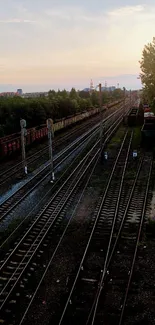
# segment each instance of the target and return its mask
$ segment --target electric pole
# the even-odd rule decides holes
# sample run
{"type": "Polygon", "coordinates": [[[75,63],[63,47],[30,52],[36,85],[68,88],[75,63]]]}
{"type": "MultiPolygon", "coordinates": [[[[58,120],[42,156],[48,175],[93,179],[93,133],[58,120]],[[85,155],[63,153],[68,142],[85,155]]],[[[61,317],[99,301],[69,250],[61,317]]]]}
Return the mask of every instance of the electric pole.
{"type": "Polygon", "coordinates": [[[20,120],[21,132],[21,140],[22,156],[22,162],[24,174],[27,175],[27,164],[26,159],[25,144],[25,136],[27,135],[26,124],[26,120],[22,119],[20,120]]]}
{"type": "Polygon", "coordinates": [[[130,91],[130,109],[132,104],[131,99],[131,89],[130,91]]]}
{"type": "Polygon", "coordinates": [[[124,110],[124,116],[125,114],[125,101],[126,91],[125,87],[123,87],[124,93],[124,107],[123,112],[124,110]]]}
{"type": "Polygon", "coordinates": [[[103,138],[102,140],[103,136],[103,128],[102,113],[102,86],[100,82],[99,87],[99,101],[100,115],[100,143],[101,157],[102,159],[102,142],[103,138]]]}
{"type": "Polygon", "coordinates": [[[49,156],[51,171],[51,182],[52,184],[55,179],[53,164],[53,155],[52,140],[53,136],[54,138],[53,125],[53,120],[51,119],[47,119],[48,136],[48,138],[49,152],[49,156]]]}

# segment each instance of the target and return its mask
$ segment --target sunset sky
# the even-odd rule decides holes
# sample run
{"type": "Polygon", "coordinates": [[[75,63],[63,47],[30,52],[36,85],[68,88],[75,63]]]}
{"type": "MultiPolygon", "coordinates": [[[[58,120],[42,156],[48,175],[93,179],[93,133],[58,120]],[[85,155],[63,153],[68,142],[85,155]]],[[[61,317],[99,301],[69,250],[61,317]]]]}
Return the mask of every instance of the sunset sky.
{"type": "Polygon", "coordinates": [[[99,81],[103,83],[107,80],[108,85],[117,85],[119,82],[121,87],[134,88],[140,87],[140,82],[136,78],[140,71],[138,62],[141,57],[142,50],[145,44],[152,41],[153,36],[155,36],[155,4],[154,0],[147,0],[147,3],[132,0],[128,1],[118,0],[73,0],[0,0],[1,9],[0,10],[0,91],[11,90],[22,87],[24,91],[47,90],[50,88],[64,88],[68,89],[72,86],[80,89],[84,87],[89,87],[91,77],[96,85],[99,81]]]}

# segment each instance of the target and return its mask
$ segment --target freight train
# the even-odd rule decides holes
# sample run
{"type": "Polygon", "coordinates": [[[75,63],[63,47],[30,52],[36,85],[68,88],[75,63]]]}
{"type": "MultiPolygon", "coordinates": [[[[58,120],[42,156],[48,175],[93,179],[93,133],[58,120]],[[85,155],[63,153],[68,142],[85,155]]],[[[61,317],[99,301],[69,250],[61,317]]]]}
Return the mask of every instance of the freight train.
{"type": "Polygon", "coordinates": [[[144,111],[144,123],[141,130],[141,142],[142,146],[145,145],[153,146],[155,141],[155,116],[151,109],[148,105],[144,105],[143,107],[144,111]]]}
{"type": "MultiPolygon", "coordinates": [[[[20,132],[15,134],[10,135],[0,138],[0,158],[8,157],[9,156],[18,151],[20,151],[21,147],[21,136],[20,132]]],[[[58,131],[68,127],[73,124],[77,123],[87,118],[95,115],[99,112],[99,108],[93,108],[88,111],[67,117],[57,121],[55,121],[54,126],[54,132],[58,132],[58,131]]],[[[33,144],[38,142],[47,137],[48,130],[46,124],[45,124],[38,127],[34,127],[29,129],[27,129],[27,134],[25,138],[25,142],[26,146],[29,146],[33,144]]],[[[105,107],[103,107],[103,110],[107,109],[105,108],[110,108],[122,102],[122,100],[118,101],[116,101],[111,104],[109,104],[105,107]]]]}
{"type": "Polygon", "coordinates": [[[131,109],[128,115],[128,126],[132,127],[140,125],[142,125],[144,120],[144,113],[142,109],[141,111],[140,104],[139,99],[138,99],[135,104],[131,109]]]}

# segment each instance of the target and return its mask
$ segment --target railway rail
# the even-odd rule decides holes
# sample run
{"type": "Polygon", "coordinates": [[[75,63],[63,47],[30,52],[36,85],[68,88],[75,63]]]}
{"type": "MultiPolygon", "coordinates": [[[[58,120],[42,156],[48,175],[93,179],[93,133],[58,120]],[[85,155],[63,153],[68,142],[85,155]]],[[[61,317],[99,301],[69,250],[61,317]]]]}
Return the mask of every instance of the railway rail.
{"type": "MultiPolygon", "coordinates": [[[[70,141],[71,137],[74,141],[75,137],[80,136],[83,132],[92,127],[95,123],[99,122],[100,118],[99,114],[98,116],[94,117],[93,120],[85,122],[82,126],[77,125],[79,126],[74,127],[74,129],[69,131],[70,132],[65,135],[61,136],[57,139],[53,141],[53,145],[54,149],[70,141]]],[[[0,174],[0,186],[2,186],[8,180],[13,176],[18,173],[21,172],[22,168],[22,162],[18,162],[20,163],[15,164],[7,169],[4,167],[0,174]]],[[[27,161],[28,169],[33,168],[33,164],[37,161],[39,160],[40,164],[44,162],[44,161],[48,159],[48,146],[44,146],[46,147],[38,151],[32,155],[27,157],[27,161]]],[[[104,112],[103,113],[103,117],[106,118],[109,114],[109,110],[104,112]]],[[[113,112],[115,108],[111,108],[110,110],[111,114],[113,112]]],[[[123,106],[119,104],[119,106],[117,107],[119,107],[123,106]]]]}
{"type": "MultiPolygon", "coordinates": [[[[93,171],[98,159],[100,150],[98,146],[100,142],[99,139],[92,148],[68,177],[56,193],[54,193],[50,201],[35,218],[32,223],[21,237],[17,241],[4,257],[0,265],[0,300],[1,322],[6,322],[12,319],[13,315],[18,308],[18,304],[28,281],[28,280],[33,274],[41,259],[41,257],[51,242],[51,235],[54,239],[54,243],[52,245],[52,255],[49,262],[49,266],[54,257],[59,246],[68,228],[71,221],[71,216],[68,220],[64,218],[65,212],[69,205],[71,205],[76,195],[76,200],[77,202],[78,190],[80,186],[86,182],[87,183],[93,171]],[[59,236],[55,236],[55,230],[59,228],[59,236]]],[[[122,115],[114,122],[110,129],[106,132],[107,136],[105,143],[110,138],[119,125],[122,120],[122,115]]],[[[38,287],[32,287],[28,290],[36,292],[38,287]]]]}
{"type": "MultiPolygon", "coordinates": [[[[136,260],[137,251],[143,225],[152,167],[152,157],[147,153],[140,161],[133,183],[129,185],[125,184],[125,172],[127,165],[127,159],[121,167],[123,170],[120,180],[120,184],[115,185],[115,192],[112,188],[107,187],[98,210],[94,218],[94,224],[87,245],[77,272],[71,285],[70,292],[58,324],[78,324],[79,318],[81,324],[90,325],[97,324],[122,324],[128,295],[132,278],[134,267],[136,260]],[[135,221],[133,226],[133,217],[135,211],[135,221]],[[92,256],[95,256],[95,264],[92,260],[92,256]]],[[[110,178],[107,186],[113,185],[110,178]]]]}
{"type": "MultiPolygon", "coordinates": [[[[53,148],[55,152],[55,149],[63,144],[69,142],[67,141],[73,138],[74,139],[77,135],[80,136],[88,127],[88,129],[92,127],[98,119],[94,119],[94,120],[90,122],[90,121],[85,125],[83,125],[77,129],[77,127],[72,130],[70,130],[70,132],[53,141],[53,148]]],[[[40,163],[42,163],[48,160],[48,146],[44,146],[46,147],[38,151],[32,155],[28,156],[27,159],[28,171],[33,165],[33,163],[39,160],[40,163]]],[[[7,169],[5,168],[3,169],[0,175],[0,186],[7,182],[6,181],[19,172],[21,172],[22,166],[22,162],[20,162],[7,169]]]]}
{"type": "MultiPolygon", "coordinates": [[[[46,179],[50,176],[51,172],[49,171],[50,167],[50,163],[48,163],[40,170],[33,176],[15,192],[8,198],[3,202],[0,205],[0,221],[4,219],[7,215],[13,211],[18,204],[22,201],[35,189],[46,179]]],[[[54,159],[54,166],[55,170],[59,166],[66,160],[80,147],[98,133],[96,127],[93,132],[93,129],[83,136],[79,138],[70,145],[65,149],[60,152],[54,159]]]]}
{"type": "MultiPolygon", "coordinates": [[[[21,186],[13,193],[0,204],[0,221],[2,220],[16,208],[19,203],[20,203],[35,189],[46,179],[48,178],[50,174],[49,170],[50,166],[50,163],[48,163],[40,170],[25,183],[21,186]]],[[[56,164],[55,168],[57,168],[65,160],[85,142],[93,138],[97,133],[99,129],[99,122],[98,124],[84,134],[76,140],[73,143],[63,150],[54,158],[54,164],[56,164]]],[[[103,121],[106,123],[106,128],[111,123],[111,119],[120,115],[120,111],[117,111],[117,113],[113,113],[103,121]]]]}

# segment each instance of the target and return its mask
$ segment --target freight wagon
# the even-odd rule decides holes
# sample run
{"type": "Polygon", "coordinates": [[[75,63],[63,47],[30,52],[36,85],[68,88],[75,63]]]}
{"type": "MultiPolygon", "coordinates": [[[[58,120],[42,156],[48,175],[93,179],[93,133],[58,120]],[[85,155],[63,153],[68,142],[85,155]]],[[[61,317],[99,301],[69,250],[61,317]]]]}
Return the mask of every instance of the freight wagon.
{"type": "MultiPolygon", "coordinates": [[[[1,158],[9,156],[18,151],[21,150],[21,139],[20,132],[15,134],[14,134],[6,136],[7,137],[0,138],[0,158],[1,158]]],[[[99,108],[93,108],[88,111],[82,112],[84,113],[79,113],[60,120],[55,121],[54,126],[54,132],[58,132],[60,130],[67,128],[71,125],[79,122],[87,118],[95,115],[99,112],[99,108]]],[[[38,127],[34,127],[30,129],[27,129],[27,134],[25,138],[25,144],[26,146],[30,146],[31,144],[36,143],[40,141],[46,137],[48,132],[46,124],[45,124],[38,127]]],[[[117,101],[113,103],[106,106],[109,108],[113,106],[122,102],[123,101],[117,101]]],[[[103,110],[105,110],[105,107],[103,107],[103,110]]]]}
{"type": "Polygon", "coordinates": [[[137,124],[138,109],[139,108],[136,107],[132,108],[128,115],[128,126],[136,126],[137,124]]]}
{"type": "Polygon", "coordinates": [[[155,119],[154,113],[152,112],[147,112],[145,113],[144,114],[144,121],[145,125],[147,123],[154,123],[155,119]]]}
{"type": "Polygon", "coordinates": [[[141,142],[142,146],[145,145],[149,146],[153,146],[155,142],[155,123],[146,123],[148,124],[144,124],[141,130],[141,142]]]}
{"type": "Polygon", "coordinates": [[[128,126],[132,127],[140,125],[142,125],[144,120],[143,112],[137,107],[133,107],[129,113],[128,116],[128,126]]]}

